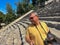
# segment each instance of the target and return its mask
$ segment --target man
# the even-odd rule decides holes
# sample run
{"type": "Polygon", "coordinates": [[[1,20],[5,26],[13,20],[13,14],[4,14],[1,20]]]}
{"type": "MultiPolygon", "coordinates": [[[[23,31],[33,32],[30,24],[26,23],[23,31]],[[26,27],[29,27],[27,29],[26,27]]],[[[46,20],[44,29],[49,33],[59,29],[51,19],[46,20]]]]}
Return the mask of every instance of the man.
{"type": "Polygon", "coordinates": [[[29,19],[30,19],[31,22],[33,23],[31,25],[29,25],[26,32],[26,35],[25,38],[27,42],[29,43],[30,45],[44,45],[44,42],[47,37],[47,35],[45,34],[49,32],[49,30],[47,26],[46,23],[42,22],[39,19],[36,12],[33,12],[30,15],[29,19]],[[43,29],[43,28],[45,28],[43,29]],[[47,32],[45,33],[45,32],[47,32]],[[44,29],[45,29],[45,30],[44,29]]]}

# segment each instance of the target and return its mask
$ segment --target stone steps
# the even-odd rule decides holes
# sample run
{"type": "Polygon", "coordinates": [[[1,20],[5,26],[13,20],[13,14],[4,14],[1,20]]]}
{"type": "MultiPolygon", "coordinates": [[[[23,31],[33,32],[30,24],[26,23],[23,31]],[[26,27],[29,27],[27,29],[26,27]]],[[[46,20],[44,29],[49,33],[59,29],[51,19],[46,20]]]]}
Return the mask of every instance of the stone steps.
{"type": "Polygon", "coordinates": [[[38,16],[43,17],[56,16],[60,16],[60,1],[59,3],[57,2],[53,2],[51,3],[48,5],[47,5],[43,8],[37,9],[37,11],[36,12],[40,15],[38,16]]]}
{"type": "Polygon", "coordinates": [[[8,27],[6,30],[3,31],[0,30],[1,32],[0,32],[0,45],[20,45],[21,44],[21,40],[19,40],[20,38],[19,32],[17,27],[14,29],[12,26],[8,27]],[[15,30],[15,29],[17,29],[15,30]]]}
{"type": "MultiPolygon", "coordinates": [[[[15,23],[12,25],[8,27],[10,28],[8,28],[3,32],[5,33],[2,32],[0,33],[1,41],[2,39],[1,44],[2,44],[2,40],[3,42],[3,45],[5,45],[5,42],[6,41],[3,41],[4,40],[8,40],[6,43],[10,44],[11,45],[19,45],[20,44],[25,45],[29,45],[25,40],[26,28],[27,28],[29,24],[30,24],[32,23],[28,20],[30,19],[25,19],[25,20],[15,23]],[[6,38],[3,37],[6,35],[6,38]],[[2,33],[3,36],[1,36],[2,33]],[[10,43],[7,42],[10,41],[10,43]]],[[[54,28],[55,27],[51,28],[49,25],[50,31],[51,29],[52,34],[59,38],[60,38],[60,36],[57,34],[60,34],[60,31],[54,28]]],[[[50,22],[52,26],[54,24],[55,25],[56,24],[60,24],[60,22],[45,21],[43,20],[45,22],[49,24],[50,22]]]]}
{"type": "Polygon", "coordinates": [[[20,31],[19,31],[21,35],[21,37],[20,35],[22,43],[20,44],[25,45],[29,45],[25,40],[25,38],[26,30],[24,26],[19,23],[21,22],[16,23],[16,25],[18,25],[20,29],[20,31]]]}
{"type": "MultiPolygon", "coordinates": [[[[10,24],[8,26],[6,26],[6,28],[3,29],[3,30],[0,30],[0,45],[30,45],[25,40],[26,29],[30,23],[31,24],[31,22],[29,21],[28,16],[32,11],[28,12],[28,13],[14,21],[15,21],[10,24]]],[[[60,19],[60,13],[58,12],[60,10],[54,11],[54,9],[57,9],[57,8],[54,8],[54,9],[52,8],[53,6],[51,6],[51,5],[53,5],[53,3],[52,4],[50,4],[50,6],[46,6],[44,9],[43,8],[41,10],[38,11],[39,17],[42,20],[47,23],[48,26],[48,25],[52,34],[56,37],[57,41],[59,39],[59,42],[60,42],[60,36],[59,35],[60,34],[60,20],[59,19],[60,19]],[[45,17],[40,17],[40,14],[45,17]],[[47,17],[45,15],[49,15],[47,17]],[[52,12],[50,13],[50,11],[52,12]],[[53,13],[53,11],[55,12],[53,13]],[[49,17],[50,15],[51,17],[49,17]],[[53,11],[50,10],[53,10],[53,11]],[[53,14],[51,15],[51,14],[53,14]],[[48,9],[48,10],[47,9],[48,9]],[[46,13],[47,12],[47,13],[46,13]],[[49,13],[48,12],[49,12],[49,13]],[[44,14],[43,14],[44,13],[44,14]],[[47,13],[48,13],[48,14],[47,13]],[[58,14],[59,13],[59,14],[58,14]],[[56,16],[57,16],[57,17],[56,16]],[[57,22],[56,22],[57,21],[57,22]]],[[[58,7],[58,6],[55,5],[54,7],[55,7],[55,6],[58,7]]]]}
{"type": "MultiPolygon", "coordinates": [[[[60,33],[60,31],[54,28],[49,27],[53,35],[54,35],[59,38],[60,38],[58,34],[60,33]]],[[[22,25],[26,26],[27,22],[28,21],[24,22],[25,21],[21,22],[24,23],[22,25]]]]}
{"type": "Polygon", "coordinates": [[[52,21],[54,22],[50,21],[43,21],[46,22],[49,27],[55,28],[60,30],[60,22],[58,22],[52,21]]]}
{"type": "MultiPolygon", "coordinates": [[[[44,17],[40,17],[39,15],[39,19],[42,20],[51,21],[55,21],[60,22],[60,16],[56,16],[44,17]]],[[[21,21],[26,21],[30,19],[27,18],[21,21]]]]}
{"type": "Polygon", "coordinates": [[[49,28],[51,32],[55,37],[55,38],[60,45],[60,35],[59,37],[60,31],[54,28],[50,28],[49,26],[49,28]]]}
{"type": "Polygon", "coordinates": [[[24,37],[25,39],[25,34],[26,30],[24,29],[27,27],[25,27],[19,23],[17,22],[20,22],[22,18],[26,17],[26,16],[32,12],[34,11],[32,10],[30,11],[23,16],[22,16],[16,20],[6,26],[5,28],[1,29],[0,30],[0,45],[28,45],[25,40],[24,37]]]}
{"type": "MultiPolygon", "coordinates": [[[[46,22],[49,27],[55,28],[60,30],[60,22],[52,21],[40,20],[46,22]]],[[[31,22],[28,22],[30,21],[25,19],[25,21],[22,21],[22,23],[31,24],[31,22]]]]}
{"type": "Polygon", "coordinates": [[[60,16],[58,17],[39,17],[40,20],[44,20],[51,21],[55,21],[60,22],[60,16]]]}

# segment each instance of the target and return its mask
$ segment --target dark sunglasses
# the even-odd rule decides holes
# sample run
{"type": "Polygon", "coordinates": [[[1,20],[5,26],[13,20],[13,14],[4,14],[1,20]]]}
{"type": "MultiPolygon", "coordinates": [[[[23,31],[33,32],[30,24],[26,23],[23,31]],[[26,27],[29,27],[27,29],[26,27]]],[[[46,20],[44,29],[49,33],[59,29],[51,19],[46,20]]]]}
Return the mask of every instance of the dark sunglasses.
{"type": "Polygon", "coordinates": [[[36,16],[32,17],[29,18],[32,19],[36,16]]]}
{"type": "Polygon", "coordinates": [[[30,17],[30,19],[33,19],[35,17],[30,17]]]}

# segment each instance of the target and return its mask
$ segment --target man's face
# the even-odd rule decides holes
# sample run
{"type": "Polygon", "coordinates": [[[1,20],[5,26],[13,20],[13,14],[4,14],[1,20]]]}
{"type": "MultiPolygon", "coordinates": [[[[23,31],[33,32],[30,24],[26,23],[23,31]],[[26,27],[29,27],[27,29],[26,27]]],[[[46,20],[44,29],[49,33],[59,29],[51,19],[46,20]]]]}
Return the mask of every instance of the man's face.
{"type": "Polygon", "coordinates": [[[36,23],[38,20],[38,16],[33,13],[30,15],[30,20],[33,24],[37,24],[36,23]]]}

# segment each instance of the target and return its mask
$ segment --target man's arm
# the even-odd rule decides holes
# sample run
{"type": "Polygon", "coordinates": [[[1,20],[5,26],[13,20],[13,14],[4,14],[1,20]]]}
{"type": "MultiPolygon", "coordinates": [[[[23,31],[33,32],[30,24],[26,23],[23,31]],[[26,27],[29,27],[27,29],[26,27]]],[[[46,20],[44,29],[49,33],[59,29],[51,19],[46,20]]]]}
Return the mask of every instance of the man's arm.
{"type": "Polygon", "coordinates": [[[25,38],[27,42],[31,45],[34,45],[34,41],[29,38],[29,36],[26,36],[25,38]]]}
{"type": "Polygon", "coordinates": [[[29,33],[28,29],[26,33],[25,40],[31,45],[35,44],[34,43],[34,41],[30,39],[29,33]]]}
{"type": "Polygon", "coordinates": [[[30,38],[27,34],[25,37],[25,39],[29,44],[31,42],[30,38]]]}

